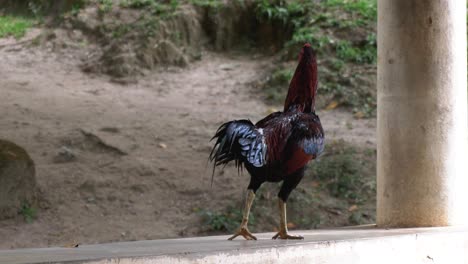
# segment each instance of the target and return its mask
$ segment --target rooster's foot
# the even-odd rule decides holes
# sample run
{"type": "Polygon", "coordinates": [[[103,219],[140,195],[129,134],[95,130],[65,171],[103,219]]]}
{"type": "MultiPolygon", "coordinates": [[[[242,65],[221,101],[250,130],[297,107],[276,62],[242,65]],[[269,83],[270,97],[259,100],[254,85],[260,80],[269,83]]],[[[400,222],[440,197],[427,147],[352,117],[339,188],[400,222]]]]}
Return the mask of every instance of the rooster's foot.
{"type": "Polygon", "coordinates": [[[291,235],[286,231],[281,231],[271,238],[276,240],[277,238],[284,239],[291,239],[300,240],[304,239],[304,237],[299,235],[291,235]]]}
{"type": "Polygon", "coordinates": [[[235,238],[240,235],[244,237],[247,240],[257,240],[257,238],[253,235],[250,232],[247,228],[248,227],[242,227],[238,229],[235,234],[228,239],[229,240],[233,240],[235,238]]]}

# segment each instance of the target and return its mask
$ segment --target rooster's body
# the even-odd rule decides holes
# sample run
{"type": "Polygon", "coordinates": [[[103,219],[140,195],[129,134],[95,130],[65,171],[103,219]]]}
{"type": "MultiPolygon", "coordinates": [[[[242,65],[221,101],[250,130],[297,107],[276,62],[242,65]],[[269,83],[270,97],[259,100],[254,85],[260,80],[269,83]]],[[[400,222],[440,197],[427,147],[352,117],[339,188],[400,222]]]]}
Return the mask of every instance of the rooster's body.
{"type": "Polygon", "coordinates": [[[276,112],[269,115],[255,124],[247,120],[230,121],[222,125],[214,136],[217,140],[210,156],[216,166],[233,161],[239,166],[245,166],[251,177],[248,195],[244,212],[244,218],[239,229],[231,239],[241,235],[248,239],[257,239],[247,230],[247,225],[250,208],[256,192],[263,182],[283,182],[279,193],[280,219],[280,231],[272,238],[299,239],[303,237],[289,235],[286,226],[286,202],[291,192],[297,185],[303,177],[306,165],[311,160],[316,158],[324,149],[324,134],[319,118],[315,113],[315,97],[317,90],[317,66],[315,54],[309,44],[305,44],[300,53],[299,62],[289,88],[283,112],[276,112]]]}

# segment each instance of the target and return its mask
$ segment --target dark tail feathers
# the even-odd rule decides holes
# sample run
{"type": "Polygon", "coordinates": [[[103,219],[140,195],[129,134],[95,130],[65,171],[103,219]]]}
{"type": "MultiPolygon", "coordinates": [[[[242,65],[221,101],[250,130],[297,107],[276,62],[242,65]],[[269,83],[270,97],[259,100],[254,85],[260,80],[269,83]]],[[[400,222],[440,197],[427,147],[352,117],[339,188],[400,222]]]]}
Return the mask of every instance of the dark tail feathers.
{"type": "Polygon", "coordinates": [[[213,169],[212,182],[216,166],[225,165],[234,160],[236,167],[240,170],[242,167],[243,162],[247,162],[256,167],[264,166],[265,160],[266,147],[263,140],[263,135],[258,131],[250,120],[235,120],[223,124],[219,128],[214,136],[211,140],[216,139],[216,142],[209,156],[210,161],[214,163],[213,169]]]}

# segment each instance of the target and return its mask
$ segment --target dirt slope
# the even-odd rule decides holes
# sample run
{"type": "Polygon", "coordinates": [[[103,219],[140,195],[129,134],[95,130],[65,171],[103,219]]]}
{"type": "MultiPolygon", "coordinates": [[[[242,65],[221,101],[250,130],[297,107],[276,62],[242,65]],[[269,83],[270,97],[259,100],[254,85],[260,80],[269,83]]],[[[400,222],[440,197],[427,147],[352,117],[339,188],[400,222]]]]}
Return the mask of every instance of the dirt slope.
{"type": "MultiPolygon", "coordinates": [[[[0,222],[0,248],[62,246],[73,243],[91,243],[164,238],[195,235],[202,230],[200,216],[193,211],[197,208],[215,210],[223,208],[233,200],[241,200],[248,181],[248,175],[238,176],[236,170],[230,167],[215,177],[213,187],[210,187],[211,168],[206,166],[211,145],[208,141],[222,122],[233,119],[246,118],[256,121],[267,114],[269,107],[263,103],[251,85],[272,61],[270,58],[219,54],[204,52],[201,60],[184,69],[176,68],[162,69],[139,79],[137,83],[121,84],[111,82],[108,77],[83,74],[79,67],[80,62],[71,50],[65,53],[55,53],[39,48],[30,48],[5,40],[0,48],[0,128],[0,138],[11,140],[27,149],[36,163],[38,185],[42,190],[44,198],[36,220],[28,225],[20,215],[15,219],[0,222]]],[[[374,146],[374,120],[354,120],[350,114],[338,110],[319,113],[329,139],[343,138],[365,145],[374,146]]]]}

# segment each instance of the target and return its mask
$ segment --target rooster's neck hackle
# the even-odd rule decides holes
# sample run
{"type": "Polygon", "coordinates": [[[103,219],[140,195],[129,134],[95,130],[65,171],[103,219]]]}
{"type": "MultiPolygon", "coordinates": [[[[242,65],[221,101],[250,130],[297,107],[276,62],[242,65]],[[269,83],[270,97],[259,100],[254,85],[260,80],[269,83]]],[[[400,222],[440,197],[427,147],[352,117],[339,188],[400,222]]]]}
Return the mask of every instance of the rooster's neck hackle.
{"type": "Polygon", "coordinates": [[[316,54],[309,43],[306,43],[301,50],[299,57],[299,62],[290,84],[284,107],[284,112],[294,109],[307,113],[310,112],[315,112],[315,98],[317,91],[318,80],[317,75],[317,67],[316,54]]]}

